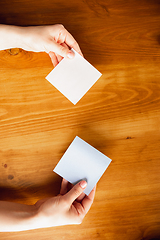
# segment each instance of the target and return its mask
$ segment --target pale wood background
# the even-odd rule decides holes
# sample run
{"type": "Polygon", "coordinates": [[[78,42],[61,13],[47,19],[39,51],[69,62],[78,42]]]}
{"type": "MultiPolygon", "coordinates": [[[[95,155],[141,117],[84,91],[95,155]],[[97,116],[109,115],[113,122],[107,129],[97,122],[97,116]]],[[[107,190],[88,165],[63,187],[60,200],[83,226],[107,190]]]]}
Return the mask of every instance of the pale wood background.
{"type": "Polygon", "coordinates": [[[41,25],[61,23],[71,32],[80,45],[86,59],[104,74],[75,107],[44,78],[53,68],[50,60],[47,54],[27,52],[20,49],[0,51],[0,191],[0,199],[10,201],[31,204],[41,198],[58,194],[61,180],[52,170],[76,135],[82,138],[112,159],[113,161],[99,182],[93,206],[81,225],[77,226],[68,226],[17,233],[0,233],[0,240],[19,240],[48,239],[83,240],[105,239],[112,240],[128,240],[149,239],[155,237],[160,240],[160,0],[79,0],[72,0],[68,1],[60,0],[23,0],[12,1],[0,0],[0,23],[25,26],[30,25],[41,25]]]}

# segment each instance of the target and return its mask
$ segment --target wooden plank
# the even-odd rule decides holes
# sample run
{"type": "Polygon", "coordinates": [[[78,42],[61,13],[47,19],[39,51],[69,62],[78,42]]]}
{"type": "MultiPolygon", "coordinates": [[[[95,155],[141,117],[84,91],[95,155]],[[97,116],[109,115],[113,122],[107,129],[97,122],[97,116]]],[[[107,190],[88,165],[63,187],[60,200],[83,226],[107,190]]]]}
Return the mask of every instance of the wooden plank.
{"type": "Polygon", "coordinates": [[[48,0],[22,1],[0,1],[0,22],[6,24],[12,24],[24,26],[33,25],[43,25],[61,23],[69,30],[79,43],[85,56],[103,75],[75,107],[71,103],[45,80],[45,76],[51,71],[52,65],[47,54],[27,52],[20,49],[0,51],[0,166],[1,170],[0,183],[0,199],[30,204],[35,203],[38,199],[58,194],[61,180],[52,170],[76,135],[79,136],[105,154],[113,160],[108,169],[98,184],[94,204],[81,225],[34,230],[26,232],[14,233],[0,233],[0,239],[5,240],[36,239],[58,239],[72,240],[99,239],[122,240],[149,239],[160,236],[160,173],[160,126],[160,32],[159,28],[160,22],[160,6],[159,1],[137,0],[126,1],[122,0],[96,1],[97,0],[81,1],[48,0]]]}

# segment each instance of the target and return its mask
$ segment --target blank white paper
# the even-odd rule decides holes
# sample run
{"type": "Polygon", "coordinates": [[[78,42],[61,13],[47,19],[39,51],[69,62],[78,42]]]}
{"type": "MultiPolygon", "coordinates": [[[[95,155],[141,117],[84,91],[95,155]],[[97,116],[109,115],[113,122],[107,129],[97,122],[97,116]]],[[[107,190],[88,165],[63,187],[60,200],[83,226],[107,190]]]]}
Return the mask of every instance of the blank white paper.
{"type": "Polygon", "coordinates": [[[109,165],[111,161],[112,160],[93,147],[77,136],[76,136],[72,143],[70,145],[53,171],[68,181],[73,184],[75,184],[81,180],[86,180],[87,182],[87,186],[85,190],[84,191],[85,194],[89,195],[89,194],[101,177],[109,165]]]}
{"type": "Polygon", "coordinates": [[[74,104],[76,104],[85,94],[93,85],[100,77],[102,74],[85,59],[73,49],[71,50],[74,51],[75,55],[73,59],[64,58],[48,75],[46,78],[51,84],[55,87],[67,98],[74,104]]]}

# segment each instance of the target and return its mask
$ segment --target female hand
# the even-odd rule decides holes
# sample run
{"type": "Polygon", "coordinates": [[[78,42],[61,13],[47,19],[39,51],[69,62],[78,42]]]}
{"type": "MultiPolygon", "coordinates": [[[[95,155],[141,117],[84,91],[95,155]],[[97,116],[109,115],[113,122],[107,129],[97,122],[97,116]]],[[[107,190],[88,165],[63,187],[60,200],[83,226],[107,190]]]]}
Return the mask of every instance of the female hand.
{"type": "Polygon", "coordinates": [[[57,25],[44,26],[28,27],[21,27],[19,28],[21,36],[22,36],[22,40],[20,44],[22,49],[29,51],[40,52],[44,52],[48,53],[51,59],[54,66],[55,66],[61,61],[63,57],[73,58],[74,54],[72,50],[71,52],[71,48],[72,48],[77,51],[77,52],[83,56],[83,55],[78,44],[71,34],[65,29],[63,25],[59,24],[55,24],[57,25]]]}
{"type": "Polygon", "coordinates": [[[82,181],[77,184],[68,192],[67,193],[69,182],[63,178],[61,186],[60,194],[56,197],[51,198],[38,201],[35,205],[36,208],[38,208],[38,218],[40,219],[40,223],[39,227],[48,227],[65,225],[72,224],[80,224],[92,205],[95,194],[95,188],[96,190],[96,186],[87,197],[83,192],[87,185],[86,181],[82,181]]]}

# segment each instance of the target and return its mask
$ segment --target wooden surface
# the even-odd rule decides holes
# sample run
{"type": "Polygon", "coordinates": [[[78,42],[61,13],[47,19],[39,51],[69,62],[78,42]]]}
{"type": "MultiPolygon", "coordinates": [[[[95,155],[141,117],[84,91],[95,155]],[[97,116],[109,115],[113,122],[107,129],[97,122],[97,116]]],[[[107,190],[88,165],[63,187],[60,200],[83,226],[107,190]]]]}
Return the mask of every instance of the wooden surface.
{"type": "Polygon", "coordinates": [[[150,239],[154,237],[160,238],[160,0],[154,0],[85,0],[81,1],[75,0],[66,1],[62,0],[23,0],[12,1],[0,0],[0,23],[25,26],[30,25],[41,25],[61,23],[71,32],[80,45],[86,59],[104,74],[75,107],[60,93],[45,80],[45,76],[52,70],[52,64],[47,54],[27,52],[20,49],[1,51],[0,56],[0,190],[0,199],[29,204],[35,203],[38,199],[58,194],[61,180],[52,170],[76,135],[82,138],[112,159],[112,163],[98,183],[96,195],[93,206],[81,225],[75,226],[68,226],[17,233],[0,233],[0,240],[7,240],[49,239],[60,240],[92,240],[96,239],[125,240],[150,239]]]}

